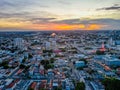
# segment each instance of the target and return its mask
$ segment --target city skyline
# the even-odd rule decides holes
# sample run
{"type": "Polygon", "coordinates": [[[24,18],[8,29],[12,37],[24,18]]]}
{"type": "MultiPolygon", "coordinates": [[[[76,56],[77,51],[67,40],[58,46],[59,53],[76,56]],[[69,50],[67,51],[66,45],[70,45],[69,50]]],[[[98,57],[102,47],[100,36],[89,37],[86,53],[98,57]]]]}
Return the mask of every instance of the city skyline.
{"type": "Polygon", "coordinates": [[[92,1],[84,0],[40,0],[1,0],[0,3],[0,31],[11,30],[15,30],[15,31],[19,30],[23,31],[30,30],[119,30],[120,28],[120,11],[120,1],[118,0],[90,0],[92,1]]]}

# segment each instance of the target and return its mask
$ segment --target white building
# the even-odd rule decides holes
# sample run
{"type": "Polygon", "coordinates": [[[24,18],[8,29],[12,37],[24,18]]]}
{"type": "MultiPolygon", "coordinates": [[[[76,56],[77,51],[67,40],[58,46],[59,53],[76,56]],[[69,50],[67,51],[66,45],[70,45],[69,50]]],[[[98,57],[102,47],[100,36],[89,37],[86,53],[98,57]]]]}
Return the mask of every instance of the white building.
{"type": "Polygon", "coordinates": [[[52,49],[56,49],[56,45],[57,47],[56,42],[55,40],[53,41],[49,41],[45,42],[45,49],[49,50],[52,49]]]}
{"type": "Polygon", "coordinates": [[[115,43],[111,37],[108,41],[109,46],[111,46],[115,45],[115,43]]]}
{"type": "Polygon", "coordinates": [[[56,49],[56,41],[52,41],[51,45],[52,49],[56,49]]]}
{"type": "Polygon", "coordinates": [[[20,49],[22,49],[24,46],[24,40],[21,38],[15,38],[14,41],[14,45],[18,47],[20,49]]]}
{"type": "Polygon", "coordinates": [[[47,41],[46,43],[45,41],[45,47],[47,50],[51,49],[51,43],[47,41]]]}

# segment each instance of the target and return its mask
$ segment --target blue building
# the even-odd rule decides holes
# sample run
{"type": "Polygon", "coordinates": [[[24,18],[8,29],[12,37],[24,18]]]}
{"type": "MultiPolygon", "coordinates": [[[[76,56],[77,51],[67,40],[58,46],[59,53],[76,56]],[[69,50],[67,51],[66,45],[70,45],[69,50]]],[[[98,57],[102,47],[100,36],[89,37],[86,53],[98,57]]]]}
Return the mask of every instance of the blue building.
{"type": "Polygon", "coordinates": [[[116,58],[110,58],[105,60],[105,64],[109,66],[120,66],[120,60],[116,58]]]}
{"type": "Polygon", "coordinates": [[[76,68],[83,67],[85,66],[85,62],[83,61],[77,61],[76,60],[75,65],[76,68]]]}

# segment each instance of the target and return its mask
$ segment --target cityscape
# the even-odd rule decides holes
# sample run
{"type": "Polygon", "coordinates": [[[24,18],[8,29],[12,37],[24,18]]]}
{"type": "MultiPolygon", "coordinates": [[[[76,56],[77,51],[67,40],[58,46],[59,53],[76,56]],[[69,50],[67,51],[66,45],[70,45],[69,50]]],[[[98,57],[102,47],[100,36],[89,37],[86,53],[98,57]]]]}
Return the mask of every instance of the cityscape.
{"type": "MultiPolygon", "coordinates": [[[[105,90],[106,87],[109,88],[103,83],[108,83],[111,81],[103,81],[107,78],[113,78],[116,80],[120,80],[120,31],[61,31],[57,32],[53,31],[42,31],[38,32],[1,32],[0,43],[0,86],[1,90],[105,90]],[[81,89],[78,88],[80,87],[81,89]]],[[[119,87],[119,82],[117,87],[117,85],[113,86],[114,89],[106,89],[107,90],[118,90],[119,87]],[[114,88],[118,87],[117,89],[114,88]]],[[[108,85],[110,88],[109,84],[108,85]]]]}
{"type": "Polygon", "coordinates": [[[0,0],[0,90],[120,90],[120,0],[0,0]]]}

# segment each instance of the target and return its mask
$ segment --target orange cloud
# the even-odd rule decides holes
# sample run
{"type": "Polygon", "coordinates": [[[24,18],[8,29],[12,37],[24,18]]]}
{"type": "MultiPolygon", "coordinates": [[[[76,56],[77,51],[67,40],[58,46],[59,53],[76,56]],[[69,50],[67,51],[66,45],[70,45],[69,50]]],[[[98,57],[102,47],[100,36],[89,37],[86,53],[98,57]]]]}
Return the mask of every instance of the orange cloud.
{"type": "Polygon", "coordinates": [[[21,29],[27,26],[29,24],[25,22],[20,21],[22,22],[18,21],[16,21],[8,19],[0,19],[0,28],[3,29],[21,29]]]}
{"type": "Polygon", "coordinates": [[[10,22],[11,21],[0,20],[0,28],[4,28],[19,29],[28,29],[35,30],[33,29],[38,30],[98,30],[104,27],[102,26],[104,25],[96,24],[88,24],[90,25],[82,24],[64,24],[50,23],[45,23],[37,24],[33,24],[30,22],[18,22],[14,21],[10,22]]]}
{"type": "Polygon", "coordinates": [[[59,24],[52,23],[48,24],[33,24],[27,27],[30,29],[44,30],[98,30],[102,28],[103,26],[104,25],[95,24],[91,24],[87,25],[83,24],[72,25],[68,24],[59,24]]]}
{"type": "Polygon", "coordinates": [[[83,24],[75,25],[63,24],[58,24],[53,27],[57,30],[71,30],[84,29],[85,27],[85,25],[83,24]]]}
{"type": "Polygon", "coordinates": [[[12,22],[1,22],[0,20],[0,28],[20,28],[26,25],[25,24],[25,23],[12,22]]]}
{"type": "Polygon", "coordinates": [[[103,26],[104,25],[96,24],[88,24],[90,25],[86,26],[85,30],[98,30],[102,28],[103,26]]]}

